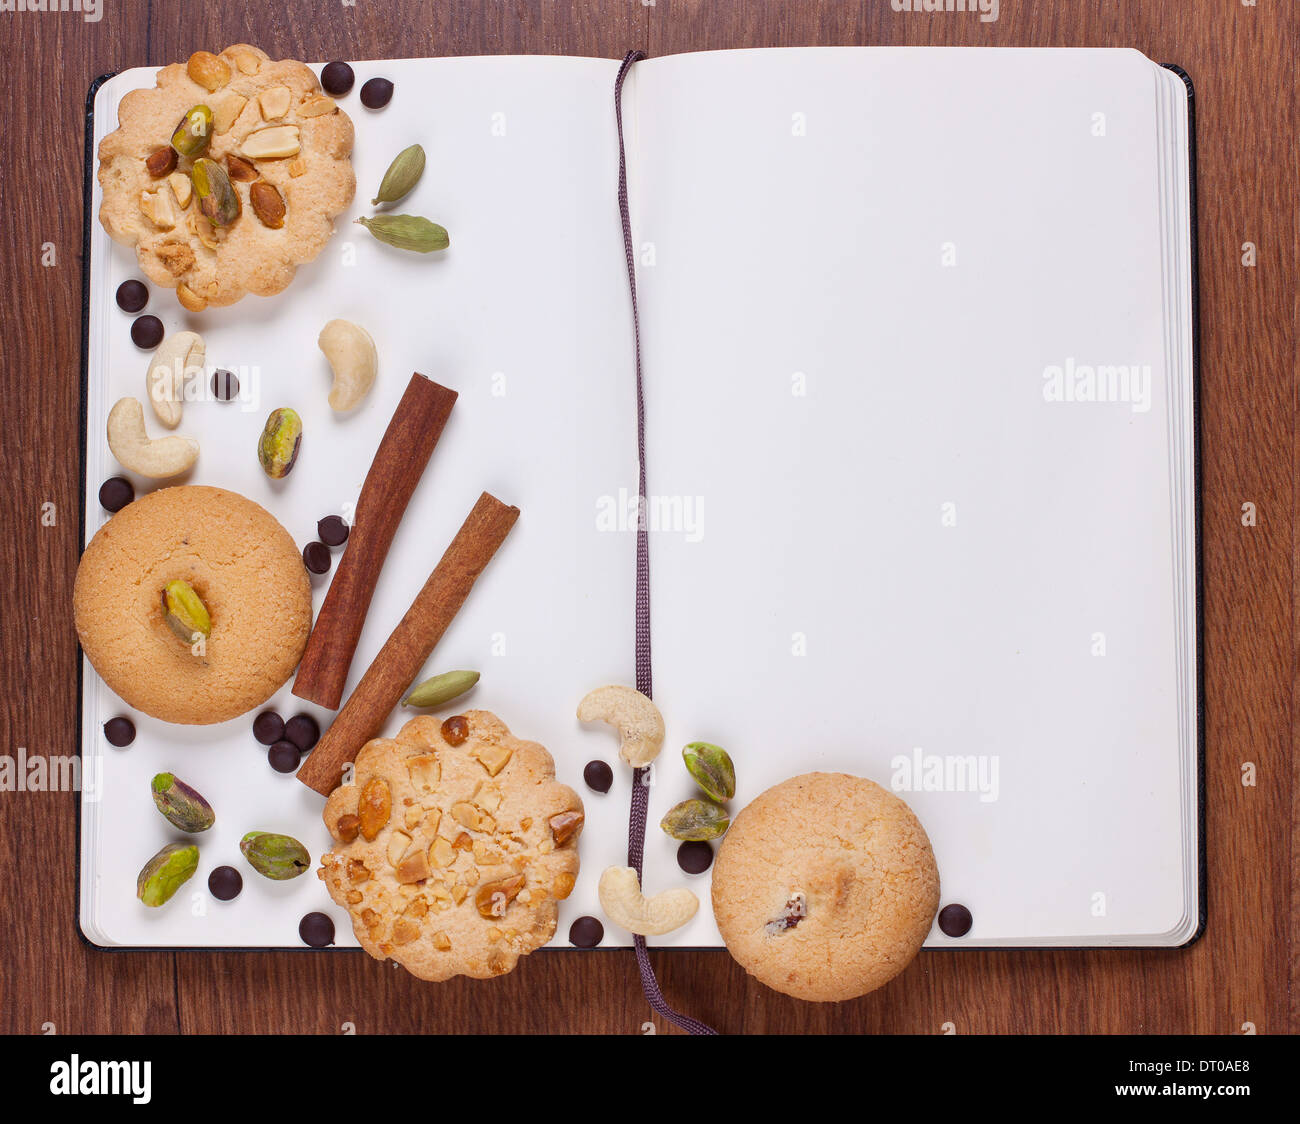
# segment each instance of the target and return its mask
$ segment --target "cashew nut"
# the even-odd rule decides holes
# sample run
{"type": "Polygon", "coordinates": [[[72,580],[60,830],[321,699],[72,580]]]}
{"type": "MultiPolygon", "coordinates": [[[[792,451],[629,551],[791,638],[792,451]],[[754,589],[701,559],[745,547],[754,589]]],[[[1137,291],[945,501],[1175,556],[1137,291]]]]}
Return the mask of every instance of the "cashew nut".
{"type": "Polygon", "coordinates": [[[643,895],[635,869],[628,867],[610,867],[603,872],[599,880],[598,891],[601,907],[611,922],[635,934],[646,936],[666,934],[684,925],[698,912],[699,900],[691,890],[680,888],[664,891],[648,898],[643,895]]]}
{"type": "Polygon", "coordinates": [[[205,343],[195,331],[181,331],[165,338],[151,358],[146,383],[148,394],[155,414],[160,422],[169,428],[175,428],[182,419],[185,381],[195,372],[201,373],[205,360],[205,343]]]}
{"type": "Polygon", "coordinates": [[[143,409],[138,399],[128,397],[119,400],[109,413],[107,424],[108,443],[114,456],[127,469],[145,477],[160,479],[177,475],[191,468],[199,454],[199,443],[189,436],[171,435],[158,439],[150,439],[146,432],[143,409]]]}
{"type": "Polygon", "coordinates": [[[620,739],[620,754],[623,760],[634,767],[642,767],[650,764],[662,750],[665,734],[664,722],[658,709],[649,698],[629,686],[609,685],[594,690],[584,697],[577,708],[577,717],[582,721],[603,721],[618,728],[620,739]]]}
{"type": "Polygon", "coordinates": [[[377,353],[373,340],[363,328],[346,320],[336,319],[327,323],[318,337],[318,345],[331,366],[335,378],[328,397],[329,406],[336,412],[344,412],[355,408],[372,388],[377,372],[377,353]]]}

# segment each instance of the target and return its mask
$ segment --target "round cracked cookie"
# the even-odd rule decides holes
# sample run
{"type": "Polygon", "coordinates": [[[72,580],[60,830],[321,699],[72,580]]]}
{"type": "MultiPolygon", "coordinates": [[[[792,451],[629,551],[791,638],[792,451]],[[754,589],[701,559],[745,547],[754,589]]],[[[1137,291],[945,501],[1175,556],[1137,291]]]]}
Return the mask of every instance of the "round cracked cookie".
{"type": "Polygon", "coordinates": [[[96,672],[129,705],[161,720],[182,724],[209,724],[232,719],[265,702],[290,676],[300,659],[311,626],[312,600],[310,583],[293,539],[268,511],[242,495],[213,487],[190,485],[160,489],[129,504],[99,529],[85,550],[77,571],[73,596],[74,620],[80,643],[96,672]],[[182,639],[177,621],[192,629],[198,610],[173,583],[184,583],[200,600],[208,631],[182,639]],[[169,589],[174,596],[172,613],[165,607],[169,589]]]}
{"type": "Polygon", "coordinates": [[[884,985],[907,966],[928,934],[939,902],[939,880],[931,844],[917,817],[901,799],[871,781],[846,774],[811,773],[793,778],[765,791],[739,813],[725,837],[714,867],[712,897],[716,922],[730,953],[749,973],[774,990],[808,1001],[838,1001],[858,997],[884,985]]]}
{"type": "Polygon", "coordinates": [[[488,711],[472,710],[444,721],[426,716],[407,722],[393,739],[372,739],[356,755],[352,782],[335,789],[327,800],[323,818],[336,844],[322,856],[319,874],[333,899],[349,911],[358,940],[375,959],[394,959],[419,978],[437,981],[460,975],[484,978],[511,972],[520,957],[547,943],[556,931],[559,901],[571,894],[579,868],[577,843],[583,823],[583,805],[576,792],[555,780],[553,759],[542,745],[517,738],[488,711]]]}
{"type": "Polygon", "coordinates": [[[135,248],[142,269],[155,284],[176,289],[181,305],[192,311],[235,303],[247,292],[265,296],[280,292],[290,283],[299,265],[314,260],[333,233],[336,218],[352,203],[356,184],[351,162],[354,126],[303,62],[273,59],[257,48],[237,43],[217,55],[198,51],[185,63],[161,68],[155,89],[129,91],[118,106],[119,128],[100,142],[98,178],[103,194],[99,220],[114,240],[135,248]]]}

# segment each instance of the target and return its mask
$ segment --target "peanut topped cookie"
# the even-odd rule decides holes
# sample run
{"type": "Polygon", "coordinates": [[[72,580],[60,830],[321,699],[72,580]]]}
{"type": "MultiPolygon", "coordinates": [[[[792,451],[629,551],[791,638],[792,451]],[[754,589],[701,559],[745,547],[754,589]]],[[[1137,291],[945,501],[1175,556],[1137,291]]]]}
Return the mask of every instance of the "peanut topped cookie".
{"type": "Polygon", "coordinates": [[[314,260],[334,231],[334,219],[351,204],[356,186],[350,158],[354,138],[352,122],[325,93],[309,66],[293,60],[273,61],[259,49],[239,43],[216,55],[199,50],[185,63],[161,68],[155,89],[128,92],[119,106],[119,127],[100,144],[98,179],[104,193],[99,219],[113,240],[135,247],[142,269],[155,284],[176,289],[181,305],[193,311],[232,304],[248,292],[263,296],[281,292],[291,281],[299,264],[314,260]]]}
{"type": "Polygon", "coordinates": [[[712,894],[716,923],[730,953],[748,972],[773,989],[807,1001],[837,1001],[857,997],[885,984],[908,965],[928,934],[938,905],[939,879],[931,844],[917,817],[901,799],[871,781],[846,774],[812,773],[792,778],[765,791],[740,812],[725,837],[714,867],[712,894]]]}
{"type": "Polygon", "coordinates": [[[319,874],[335,901],[349,910],[359,942],[375,959],[394,959],[420,978],[440,981],[459,974],[485,978],[511,972],[520,957],[548,942],[556,929],[559,902],[572,892],[579,867],[577,844],[585,816],[576,792],[555,780],[553,758],[540,744],[517,739],[491,712],[475,710],[445,720],[422,716],[405,724],[394,739],[372,739],[357,753],[352,783],[336,788],[327,801],[323,817],[336,845],[322,856],[319,874]]]}

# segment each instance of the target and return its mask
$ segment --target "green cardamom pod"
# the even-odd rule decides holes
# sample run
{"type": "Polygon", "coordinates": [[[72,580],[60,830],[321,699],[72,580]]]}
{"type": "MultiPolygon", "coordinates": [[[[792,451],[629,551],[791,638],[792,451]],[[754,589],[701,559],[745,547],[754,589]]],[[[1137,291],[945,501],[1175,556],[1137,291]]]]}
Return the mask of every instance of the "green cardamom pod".
{"type": "Polygon", "coordinates": [[[394,203],[402,199],[416,186],[424,171],[426,160],[425,153],[421,145],[415,144],[403,150],[395,157],[384,176],[376,196],[372,200],[372,205],[394,203]]]}
{"type": "Polygon", "coordinates": [[[211,632],[211,621],[209,613],[202,599],[189,583],[181,580],[174,580],[167,583],[162,593],[162,606],[166,622],[176,635],[188,645],[195,643],[196,636],[208,637],[211,632]]]}
{"type": "Polygon", "coordinates": [[[366,227],[375,238],[396,248],[424,253],[445,249],[449,246],[449,235],[445,228],[420,216],[410,215],[390,215],[384,214],[372,218],[360,217],[355,222],[366,227]]]}
{"type": "Polygon", "coordinates": [[[715,801],[725,802],[735,795],[735,773],[732,761],[726,751],[711,743],[695,742],[687,745],[682,751],[687,770],[704,792],[715,801]]]}
{"type": "Polygon", "coordinates": [[[152,778],[151,789],[154,802],[161,814],[178,829],[191,833],[203,832],[212,827],[215,821],[215,814],[209,802],[196,790],[170,773],[159,773],[152,778]]]}
{"type": "Polygon", "coordinates": [[[475,671],[460,670],[447,672],[428,679],[415,686],[402,702],[403,706],[430,708],[442,706],[467,692],[478,682],[480,675],[475,671]]]}
{"type": "Polygon", "coordinates": [[[311,861],[309,853],[301,843],[292,837],[286,835],[256,831],[246,833],[240,843],[240,849],[251,866],[259,873],[273,880],[287,880],[298,876],[309,868],[311,861]]]}
{"type": "Polygon", "coordinates": [[[664,816],[660,825],[662,830],[672,838],[683,841],[705,841],[715,839],[723,835],[729,826],[729,815],[726,809],[711,800],[691,799],[679,803],[664,816]]]}
{"type": "Polygon", "coordinates": [[[145,865],[137,878],[137,896],[146,906],[157,907],[165,904],[196,871],[199,857],[198,847],[193,844],[171,843],[161,849],[145,865]]]}

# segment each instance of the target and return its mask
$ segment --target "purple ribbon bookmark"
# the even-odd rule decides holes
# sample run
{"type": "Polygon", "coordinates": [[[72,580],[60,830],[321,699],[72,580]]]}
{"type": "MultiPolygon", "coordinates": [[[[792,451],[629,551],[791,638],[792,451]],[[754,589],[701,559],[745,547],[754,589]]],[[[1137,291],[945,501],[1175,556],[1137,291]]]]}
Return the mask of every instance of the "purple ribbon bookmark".
{"type": "MultiPolygon", "coordinates": [[[[644,51],[633,50],[627,53],[616,77],[614,99],[619,151],[618,196],[633,318],[635,355],[640,517],[638,521],[636,540],[635,669],[637,690],[652,698],[648,531],[644,515],[647,495],[645,417],[636,279],[629,207],[621,100],[624,81],[633,64],[644,57],[644,51]]],[[[645,937],[634,934],[634,946],[644,994],[651,1008],[668,1021],[693,1035],[714,1035],[716,1031],[703,1022],[675,1011],[664,998],[650,962],[645,937]]],[[[628,841],[628,864],[636,870],[639,880],[642,874],[648,803],[648,767],[634,770],[628,841]]]]}

